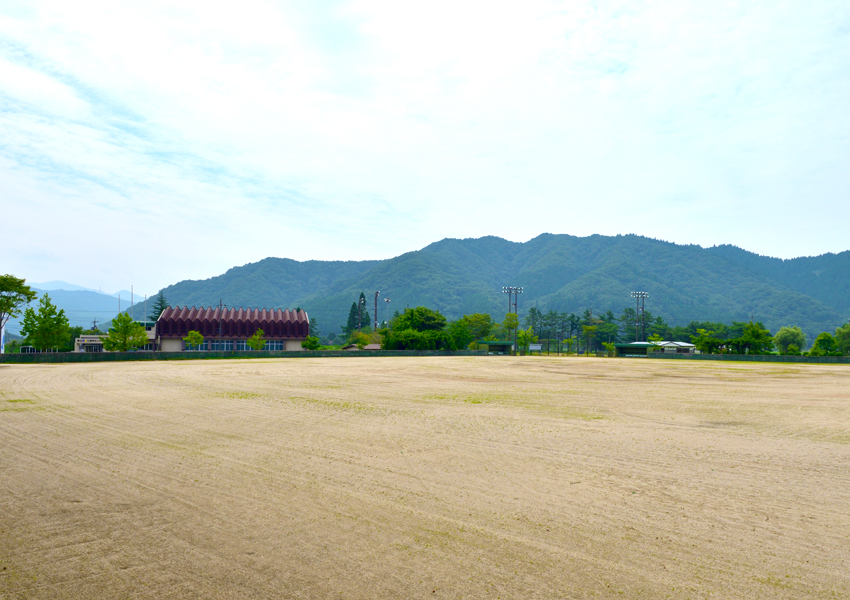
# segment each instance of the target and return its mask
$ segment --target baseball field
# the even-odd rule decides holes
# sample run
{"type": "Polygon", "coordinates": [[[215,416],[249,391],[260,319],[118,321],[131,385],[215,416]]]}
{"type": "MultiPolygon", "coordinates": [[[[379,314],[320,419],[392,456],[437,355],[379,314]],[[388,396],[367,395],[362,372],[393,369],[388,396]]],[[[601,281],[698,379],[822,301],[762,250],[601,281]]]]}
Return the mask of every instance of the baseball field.
{"type": "Polygon", "coordinates": [[[850,366],[802,365],[590,358],[496,357],[345,358],[0,365],[0,599],[205,598],[487,598],[791,598],[850,598],[850,366]]]}

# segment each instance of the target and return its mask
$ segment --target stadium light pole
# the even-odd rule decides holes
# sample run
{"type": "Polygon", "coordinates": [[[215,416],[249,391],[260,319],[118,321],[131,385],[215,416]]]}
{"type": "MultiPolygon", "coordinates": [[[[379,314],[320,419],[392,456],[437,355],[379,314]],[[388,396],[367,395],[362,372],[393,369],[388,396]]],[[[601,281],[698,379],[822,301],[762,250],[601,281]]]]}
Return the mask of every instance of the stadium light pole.
{"type": "MultiPolygon", "coordinates": [[[[502,292],[508,294],[509,305],[508,315],[511,311],[511,305],[514,309],[514,313],[518,316],[517,309],[518,295],[524,292],[522,287],[509,286],[505,286],[502,288],[502,292]],[[513,300],[511,299],[513,294],[513,300]]],[[[516,348],[517,340],[517,332],[515,331],[514,344],[516,348]]]]}
{"type": "Polygon", "coordinates": [[[643,318],[645,310],[645,299],[649,296],[648,292],[641,291],[631,292],[631,296],[636,299],[636,342],[641,341],[641,337],[645,337],[645,319],[643,318]]]}
{"type": "Polygon", "coordinates": [[[386,304],[386,322],[388,331],[390,331],[389,317],[388,314],[389,308],[389,304],[391,301],[389,297],[385,297],[384,300],[386,304]]]}
{"type": "Polygon", "coordinates": [[[378,327],[378,298],[380,294],[380,291],[376,291],[374,301],[374,327],[373,331],[377,333],[378,327]]]}
{"type": "Polygon", "coordinates": [[[362,314],[365,307],[365,299],[361,296],[359,300],[358,307],[358,332],[362,334],[362,314]]]}

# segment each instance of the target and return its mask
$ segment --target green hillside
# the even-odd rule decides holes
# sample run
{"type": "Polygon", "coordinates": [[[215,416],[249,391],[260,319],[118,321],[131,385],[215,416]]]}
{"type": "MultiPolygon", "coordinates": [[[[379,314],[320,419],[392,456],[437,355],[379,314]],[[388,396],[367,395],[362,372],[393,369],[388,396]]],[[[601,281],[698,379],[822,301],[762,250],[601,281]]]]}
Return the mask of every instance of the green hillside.
{"type": "Polygon", "coordinates": [[[338,332],[359,292],[365,292],[372,313],[375,290],[381,290],[379,317],[384,318],[386,306],[382,298],[391,297],[391,311],[421,304],[438,309],[452,319],[474,312],[488,312],[500,321],[507,309],[507,298],[500,290],[505,284],[525,287],[520,300],[520,316],[532,305],[542,310],[580,313],[591,308],[596,314],[610,310],[617,314],[631,305],[630,290],[649,291],[646,309],[675,325],[684,325],[695,319],[727,322],[748,320],[752,316],[773,331],[784,325],[799,325],[813,339],[818,332],[833,330],[850,316],[850,252],[789,260],[762,257],[731,246],[707,248],[669,243],[633,235],[580,237],[544,234],[525,243],[516,243],[492,236],[476,239],[447,239],[388,260],[352,262],[306,261],[272,258],[229,270],[222,275],[201,281],[183,281],[162,290],[171,305],[212,306],[221,299],[229,306],[260,307],[301,307],[318,320],[323,332],[338,332]]]}

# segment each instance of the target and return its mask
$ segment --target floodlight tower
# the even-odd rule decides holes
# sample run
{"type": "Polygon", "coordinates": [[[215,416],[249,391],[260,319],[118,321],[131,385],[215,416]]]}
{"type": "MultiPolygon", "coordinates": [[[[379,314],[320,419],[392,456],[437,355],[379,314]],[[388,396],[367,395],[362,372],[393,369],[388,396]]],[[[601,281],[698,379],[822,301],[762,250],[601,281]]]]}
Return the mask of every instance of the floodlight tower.
{"type": "Polygon", "coordinates": [[[387,329],[389,330],[390,325],[389,324],[389,317],[388,313],[389,309],[389,304],[391,301],[389,297],[385,297],[384,300],[386,304],[386,319],[387,329]]]}
{"type": "Polygon", "coordinates": [[[631,296],[636,299],[636,342],[641,341],[641,337],[645,337],[645,321],[643,318],[645,310],[645,300],[648,296],[648,292],[640,291],[635,292],[631,292],[631,296]]]}
{"type": "MultiPolygon", "coordinates": [[[[508,306],[509,307],[508,314],[510,314],[512,305],[514,310],[514,314],[517,314],[517,309],[518,295],[524,292],[522,287],[508,286],[502,287],[502,292],[508,294],[509,303],[508,306]],[[511,299],[513,294],[513,300],[511,299]]],[[[516,346],[516,332],[515,331],[515,337],[514,342],[516,346]]]]}
{"type": "Polygon", "coordinates": [[[377,332],[378,328],[378,298],[380,294],[380,290],[375,292],[374,307],[374,326],[373,331],[377,332]]]}

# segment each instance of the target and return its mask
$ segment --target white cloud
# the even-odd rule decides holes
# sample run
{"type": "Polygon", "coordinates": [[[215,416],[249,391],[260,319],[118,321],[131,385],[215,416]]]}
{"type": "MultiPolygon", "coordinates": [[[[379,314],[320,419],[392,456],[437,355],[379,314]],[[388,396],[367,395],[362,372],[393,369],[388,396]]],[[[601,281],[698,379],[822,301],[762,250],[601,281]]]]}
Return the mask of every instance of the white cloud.
{"type": "Polygon", "coordinates": [[[850,104],[850,8],[838,1],[813,4],[660,2],[438,2],[415,4],[376,0],[344,2],[129,3],[44,0],[0,14],[0,162],[4,211],[23,225],[6,234],[13,245],[25,242],[28,223],[38,218],[48,234],[42,248],[52,259],[17,253],[8,268],[34,280],[63,279],[91,286],[156,288],[182,278],[214,275],[231,266],[273,255],[297,258],[378,258],[413,249],[445,236],[499,235],[523,240],[545,231],[579,234],[633,232],[685,243],[734,243],[759,252],[785,256],[847,249],[846,234],[819,226],[826,214],[833,223],[848,219],[850,104]],[[97,223],[115,251],[105,254],[78,248],[68,232],[97,223]]]}

